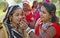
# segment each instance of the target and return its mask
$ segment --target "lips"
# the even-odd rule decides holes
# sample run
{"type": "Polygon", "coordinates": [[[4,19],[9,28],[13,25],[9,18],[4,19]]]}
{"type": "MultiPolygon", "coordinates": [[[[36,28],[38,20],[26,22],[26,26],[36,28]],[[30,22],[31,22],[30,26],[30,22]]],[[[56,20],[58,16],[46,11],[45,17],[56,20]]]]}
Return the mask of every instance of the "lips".
{"type": "Polygon", "coordinates": [[[19,22],[23,20],[23,18],[21,18],[18,20],[19,22]]]}

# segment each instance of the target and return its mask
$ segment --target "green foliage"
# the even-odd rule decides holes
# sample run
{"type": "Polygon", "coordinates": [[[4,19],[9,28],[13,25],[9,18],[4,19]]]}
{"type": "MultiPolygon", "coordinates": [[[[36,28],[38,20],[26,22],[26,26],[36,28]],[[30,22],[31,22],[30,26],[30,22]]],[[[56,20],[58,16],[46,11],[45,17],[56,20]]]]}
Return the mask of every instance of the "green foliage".
{"type": "Polygon", "coordinates": [[[60,4],[60,0],[58,0],[59,2],[60,4]]]}
{"type": "Polygon", "coordinates": [[[17,3],[19,3],[23,0],[13,0],[17,3]]]}
{"type": "Polygon", "coordinates": [[[0,2],[0,9],[2,9],[9,4],[5,1],[1,1],[3,2],[0,2]]]}
{"type": "Polygon", "coordinates": [[[44,0],[38,0],[38,2],[42,2],[44,0]]]}

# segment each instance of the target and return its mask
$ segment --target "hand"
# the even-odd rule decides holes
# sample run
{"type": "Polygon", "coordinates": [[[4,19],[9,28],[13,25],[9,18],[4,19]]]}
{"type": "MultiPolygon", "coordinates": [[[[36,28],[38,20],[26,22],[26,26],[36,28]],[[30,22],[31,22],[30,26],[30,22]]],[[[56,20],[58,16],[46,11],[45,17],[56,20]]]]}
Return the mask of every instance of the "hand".
{"type": "Polygon", "coordinates": [[[42,22],[41,18],[39,18],[36,23],[35,25],[35,29],[38,24],[42,24],[42,22]]]}
{"type": "Polygon", "coordinates": [[[21,20],[20,25],[23,30],[26,30],[28,27],[29,26],[25,23],[27,22],[22,21],[21,20]]]}

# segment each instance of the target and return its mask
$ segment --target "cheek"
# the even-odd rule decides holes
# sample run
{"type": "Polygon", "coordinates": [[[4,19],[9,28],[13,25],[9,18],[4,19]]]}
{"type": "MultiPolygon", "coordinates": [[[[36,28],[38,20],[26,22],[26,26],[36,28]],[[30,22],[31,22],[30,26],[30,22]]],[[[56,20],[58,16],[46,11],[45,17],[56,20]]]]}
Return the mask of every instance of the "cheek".
{"type": "Polygon", "coordinates": [[[13,16],[12,21],[16,21],[16,17],[14,17],[13,16]]]}
{"type": "Polygon", "coordinates": [[[47,15],[45,14],[41,14],[41,18],[44,20],[48,19],[47,18],[47,15]]]}
{"type": "Polygon", "coordinates": [[[44,16],[44,20],[46,20],[46,21],[50,19],[49,15],[45,14],[44,16]]]}
{"type": "Polygon", "coordinates": [[[19,17],[14,16],[12,19],[12,22],[17,23],[18,21],[17,22],[18,18],[19,17]]]}

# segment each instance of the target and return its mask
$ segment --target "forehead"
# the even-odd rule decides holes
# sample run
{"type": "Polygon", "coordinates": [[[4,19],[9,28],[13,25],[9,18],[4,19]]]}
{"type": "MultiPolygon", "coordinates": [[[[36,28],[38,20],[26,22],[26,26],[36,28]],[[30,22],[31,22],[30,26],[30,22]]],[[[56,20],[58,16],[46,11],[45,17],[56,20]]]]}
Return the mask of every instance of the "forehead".
{"type": "Polygon", "coordinates": [[[22,9],[19,8],[14,11],[15,14],[20,13],[21,14],[22,13],[22,9]]]}
{"type": "Polygon", "coordinates": [[[46,14],[50,14],[49,13],[43,5],[41,8],[42,13],[46,14]]]}
{"type": "Polygon", "coordinates": [[[30,5],[25,3],[22,5],[25,6],[30,5]]]}
{"type": "Polygon", "coordinates": [[[41,8],[41,11],[46,11],[46,9],[43,5],[41,8]]]}

